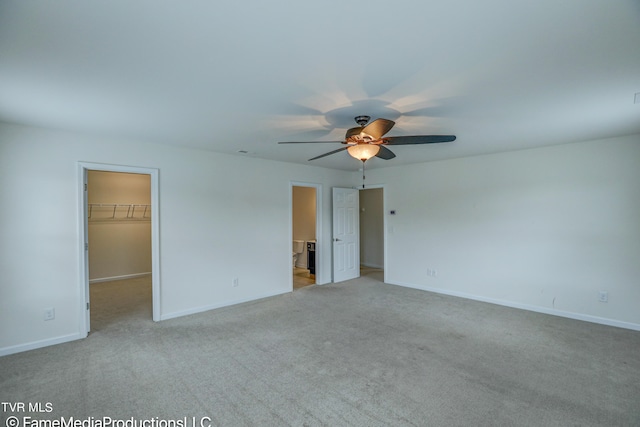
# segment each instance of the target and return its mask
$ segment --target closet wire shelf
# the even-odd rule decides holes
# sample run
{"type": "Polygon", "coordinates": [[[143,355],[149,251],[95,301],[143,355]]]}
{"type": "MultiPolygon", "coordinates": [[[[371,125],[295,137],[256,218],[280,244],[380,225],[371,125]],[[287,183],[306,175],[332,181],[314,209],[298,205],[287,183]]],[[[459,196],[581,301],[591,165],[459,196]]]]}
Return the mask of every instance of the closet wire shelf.
{"type": "Polygon", "coordinates": [[[151,221],[151,204],[127,204],[105,203],[88,203],[88,221],[93,222],[132,221],[151,221]]]}

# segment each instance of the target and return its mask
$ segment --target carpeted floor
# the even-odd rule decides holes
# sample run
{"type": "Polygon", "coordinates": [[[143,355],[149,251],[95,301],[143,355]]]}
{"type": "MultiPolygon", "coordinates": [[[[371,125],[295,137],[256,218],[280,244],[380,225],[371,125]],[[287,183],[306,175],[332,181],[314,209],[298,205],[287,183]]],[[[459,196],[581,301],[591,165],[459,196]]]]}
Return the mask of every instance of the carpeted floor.
{"type": "Polygon", "coordinates": [[[92,285],[92,332],[87,339],[0,358],[0,402],[51,402],[52,412],[38,414],[1,412],[2,427],[10,416],[50,419],[94,417],[90,427],[108,427],[94,424],[96,419],[155,420],[156,425],[120,425],[126,427],[173,427],[164,420],[180,420],[185,427],[208,426],[317,426],[640,426],[640,333],[383,284],[380,272],[372,271],[358,279],[337,284],[305,287],[289,294],[158,323],[151,322],[150,281],[141,279],[92,285]]]}

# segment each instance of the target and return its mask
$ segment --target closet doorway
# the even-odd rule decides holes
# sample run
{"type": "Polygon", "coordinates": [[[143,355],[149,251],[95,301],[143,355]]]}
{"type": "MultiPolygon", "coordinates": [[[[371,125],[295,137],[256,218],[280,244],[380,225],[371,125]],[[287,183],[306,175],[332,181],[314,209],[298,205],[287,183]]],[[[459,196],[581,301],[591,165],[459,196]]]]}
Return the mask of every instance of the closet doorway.
{"type": "Polygon", "coordinates": [[[360,236],[360,271],[361,275],[372,276],[384,283],[385,248],[385,222],[384,187],[371,187],[366,189],[361,189],[359,193],[359,204],[360,214],[359,218],[360,236]]]}
{"type": "Polygon", "coordinates": [[[85,328],[87,335],[92,329],[92,321],[100,328],[125,317],[159,320],[158,234],[157,179],[157,170],[151,169],[89,164],[83,163],[81,167],[83,225],[82,230],[83,258],[83,300],[86,305],[85,328]]]}

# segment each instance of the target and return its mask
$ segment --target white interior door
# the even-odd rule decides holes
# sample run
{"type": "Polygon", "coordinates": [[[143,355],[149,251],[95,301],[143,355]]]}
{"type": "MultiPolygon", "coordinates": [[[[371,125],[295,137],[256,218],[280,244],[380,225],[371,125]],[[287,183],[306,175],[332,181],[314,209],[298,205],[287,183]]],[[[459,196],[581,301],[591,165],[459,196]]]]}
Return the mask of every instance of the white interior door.
{"type": "Polygon", "coordinates": [[[82,261],[81,274],[83,282],[84,292],[84,296],[82,304],[86,307],[83,318],[85,324],[85,328],[84,332],[86,337],[91,330],[90,325],[90,299],[89,276],[89,255],[88,251],[89,247],[88,232],[88,169],[81,166],[81,186],[82,184],[81,193],[81,217],[82,219],[81,244],[82,261]]]}
{"type": "Polygon", "coordinates": [[[360,277],[359,252],[359,191],[355,189],[343,188],[333,188],[333,282],[339,282],[355,278],[360,277]]]}

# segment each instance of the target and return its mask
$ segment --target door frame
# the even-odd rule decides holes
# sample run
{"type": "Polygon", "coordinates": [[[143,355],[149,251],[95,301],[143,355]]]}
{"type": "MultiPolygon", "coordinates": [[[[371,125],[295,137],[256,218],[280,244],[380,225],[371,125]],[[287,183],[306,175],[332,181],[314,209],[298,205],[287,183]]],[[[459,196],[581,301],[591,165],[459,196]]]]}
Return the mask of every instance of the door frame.
{"type": "Polygon", "coordinates": [[[86,337],[90,330],[90,293],[89,288],[88,215],[87,180],[89,170],[123,173],[145,174],[150,176],[151,192],[151,229],[152,293],[152,315],[153,321],[159,321],[161,317],[160,306],[161,301],[160,292],[160,260],[159,237],[159,169],[151,168],[86,162],[78,162],[78,193],[79,237],[80,268],[79,275],[80,279],[79,300],[81,306],[80,327],[86,337]]]}
{"type": "MultiPolygon", "coordinates": [[[[322,262],[324,257],[322,256],[323,248],[322,238],[323,234],[322,229],[322,220],[321,216],[322,208],[322,184],[294,181],[290,181],[289,192],[289,244],[290,248],[293,240],[293,187],[306,187],[315,188],[316,192],[316,211],[315,215],[316,221],[316,247],[321,249],[316,251],[316,284],[324,284],[324,270],[322,262]]],[[[293,276],[291,273],[293,269],[291,251],[287,251],[288,257],[290,288],[293,292],[293,276]]]]}

